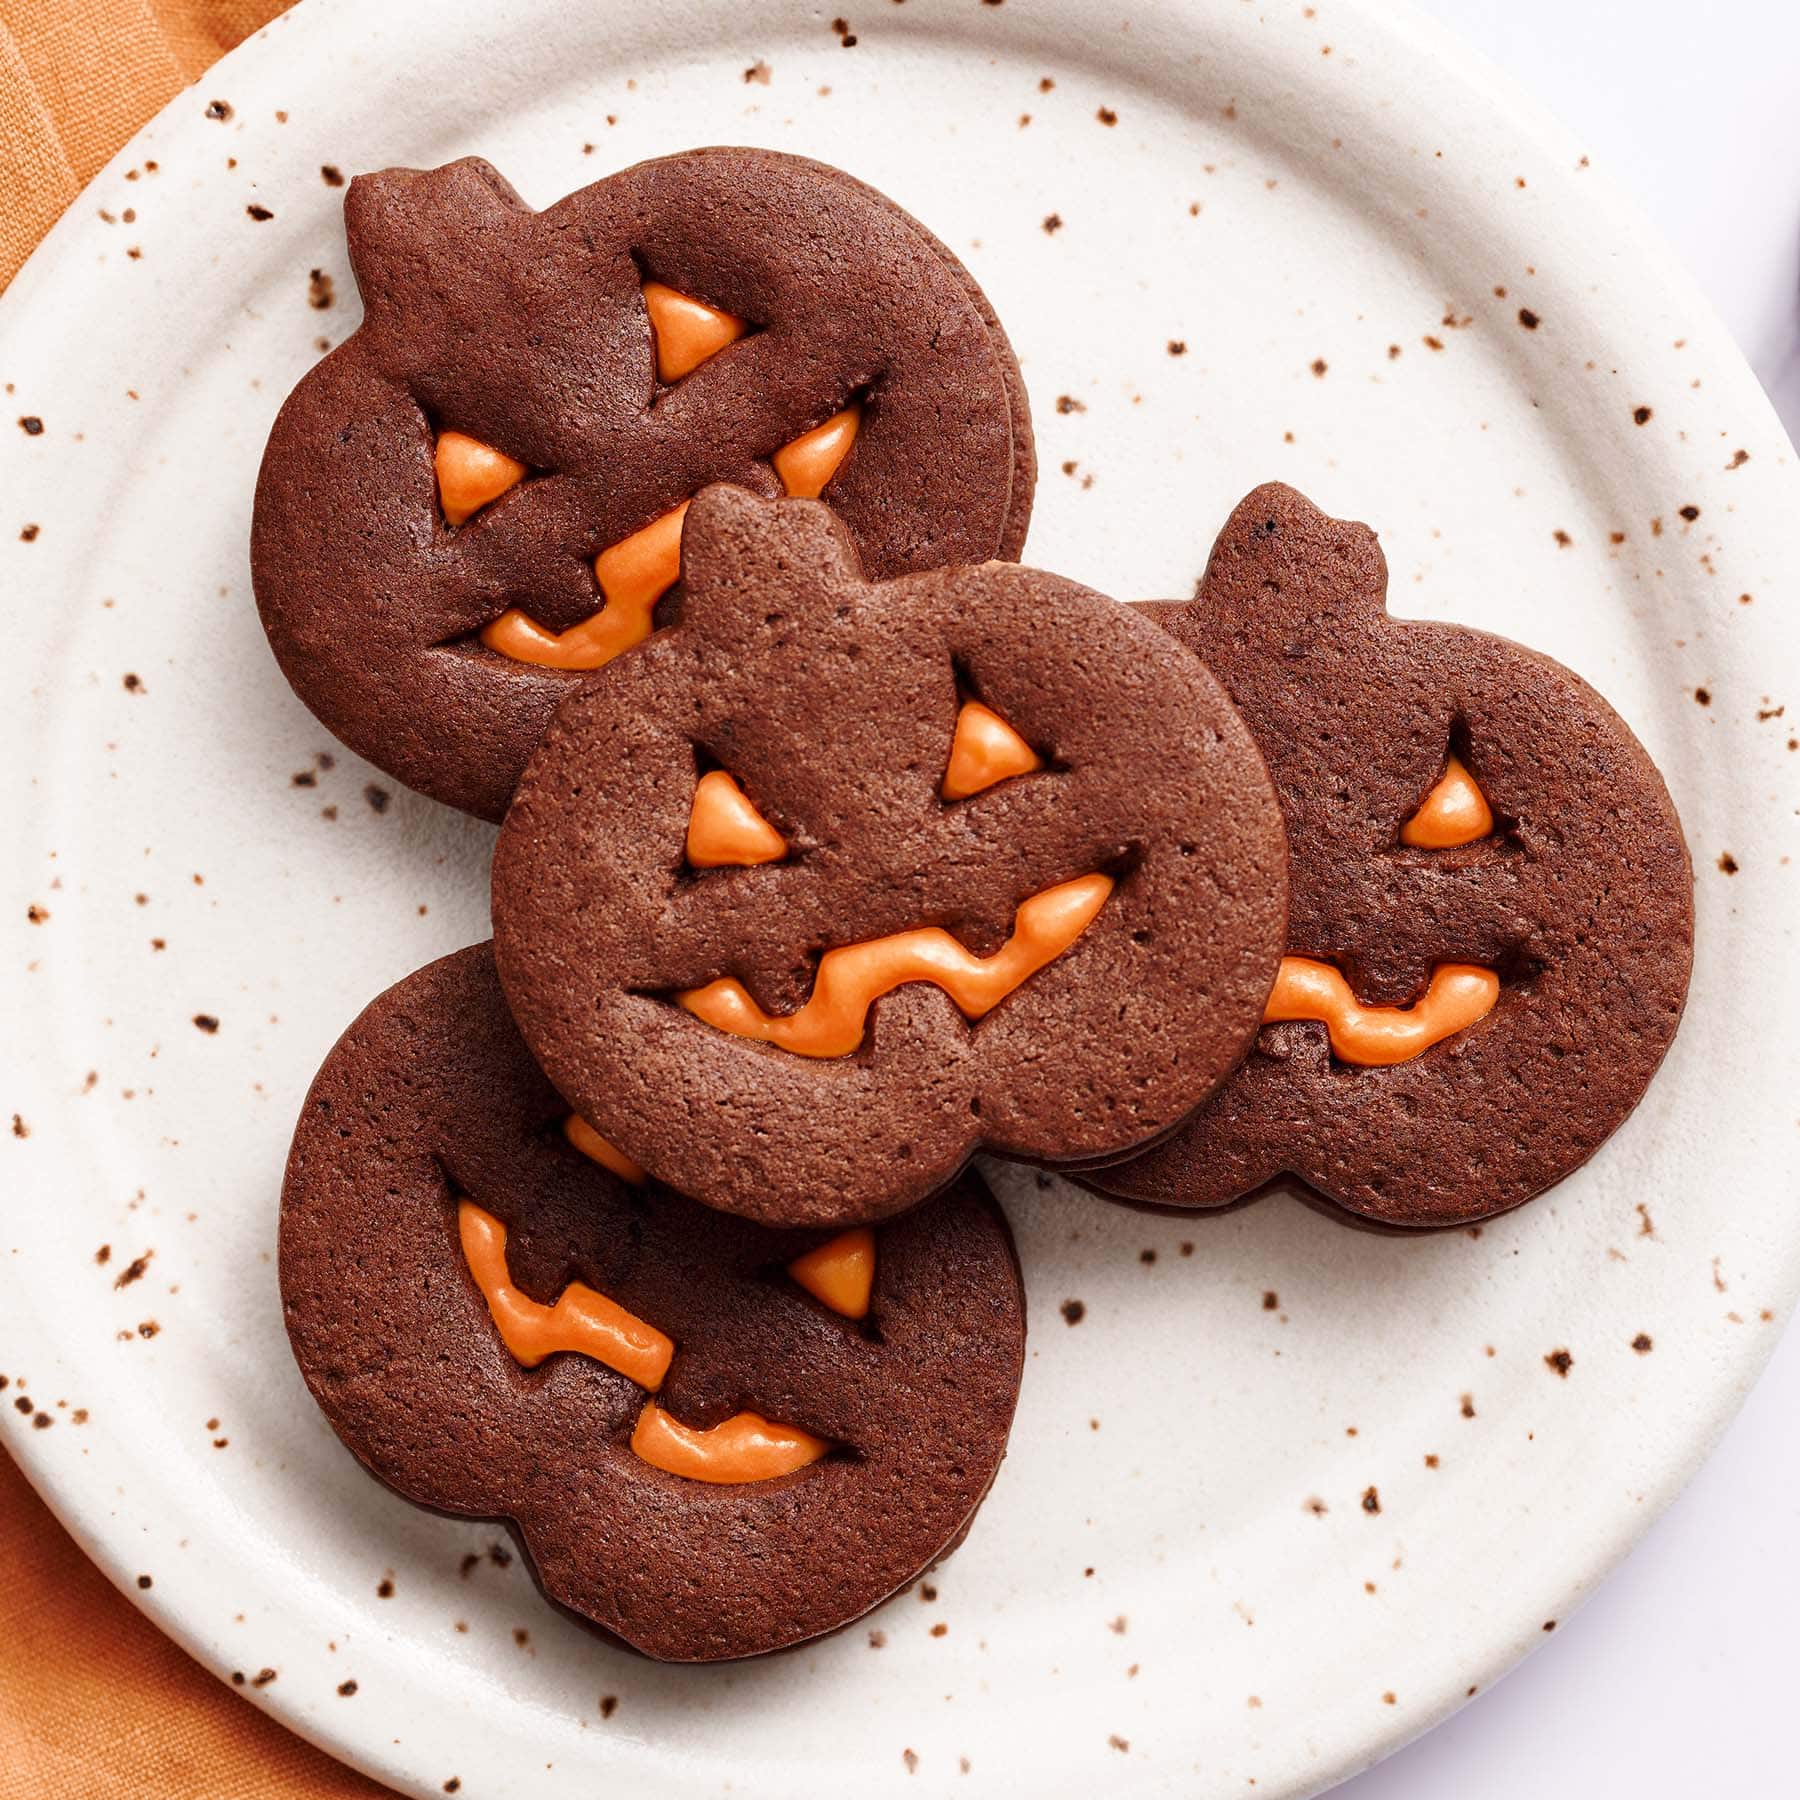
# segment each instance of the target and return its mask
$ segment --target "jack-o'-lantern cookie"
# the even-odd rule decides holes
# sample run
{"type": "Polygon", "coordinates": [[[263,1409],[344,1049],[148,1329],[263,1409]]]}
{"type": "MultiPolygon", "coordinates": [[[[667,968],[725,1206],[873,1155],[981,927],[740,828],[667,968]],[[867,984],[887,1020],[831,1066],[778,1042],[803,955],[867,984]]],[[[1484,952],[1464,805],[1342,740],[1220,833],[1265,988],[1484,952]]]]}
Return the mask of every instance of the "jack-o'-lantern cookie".
{"type": "Polygon", "coordinates": [[[381,995],[344,1034],[315,1079],[295,1135],[281,1204],[280,1275],[287,1327],[302,1374],[345,1445],[378,1477],[421,1505],[510,1522],[548,1598],[649,1656],[690,1663],[750,1656],[796,1644],[846,1624],[910,1581],[960,1540],[1003,1458],[1023,1366],[1024,1301],[1010,1232],[974,1176],[898,1222],[841,1234],[774,1232],[694,1205],[621,1163],[568,1108],[534,1065],[506,1011],[485,944],[435,962],[381,995]]]}
{"type": "Polygon", "coordinates": [[[570,699],[529,765],[499,838],[493,880],[497,967],[525,1038],[560,1090],[608,1138],[684,1194],[771,1224],[850,1224],[890,1215],[932,1193],[980,1149],[1052,1163],[1123,1154],[1171,1128],[1231,1071],[1252,1041],[1284,941],[1284,857],[1279,808],[1249,734],[1204,666],[1142,616],[1061,578],[997,563],[872,583],[829,509],[711,487],[687,513],[680,621],[570,699]]]}
{"type": "Polygon", "coordinates": [[[1289,945],[1254,1053],[1210,1103],[1149,1153],[1091,1175],[1093,1185],[1130,1200],[1180,1207],[1217,1207],[1285,1173],[1355,1213],[1396,1226],[1432,1226],[1483,1219],[1526,1201],[1583,1164],[1635,1107],[1673,1038],[1684,1004],[1692,953],[1692,878],[1682,830],[1661,776],[1627,726],[1584,681],[1548,657],[1475,629],[1387,616],[1385,561],[1369,528],[1328,518],[1293,490],[1275,484],[1254,491],[1227,521],[1193,601],[1153,609],[1172,635],[1204,657],[1228,688],[1263,749],[1281,797],[1291,851],[1289,945]]]}
{"type": "Polygon", "coordinates": [[[352,181],[345,204],[349,253],[366,312],[361,328],[303,379],[276,419],[258,481],[252,548],[256,598],[276,657],[303,701],[345,743],[409,785],[480,816],[498,819],[546,722],[567,691],[677,609],[681,513],[703,485],[725,479],[769,495],[824,496],[843,518],[868,567],[881,577],[1019,553],[1036,472],[1025,391],[1005,336],[969,273],[922,226],[874,191],[827,166],[771,152],[713,148],[636,165],[534,213],[487,163],[469,158],[432,171],[396,169],[352,181]]]}

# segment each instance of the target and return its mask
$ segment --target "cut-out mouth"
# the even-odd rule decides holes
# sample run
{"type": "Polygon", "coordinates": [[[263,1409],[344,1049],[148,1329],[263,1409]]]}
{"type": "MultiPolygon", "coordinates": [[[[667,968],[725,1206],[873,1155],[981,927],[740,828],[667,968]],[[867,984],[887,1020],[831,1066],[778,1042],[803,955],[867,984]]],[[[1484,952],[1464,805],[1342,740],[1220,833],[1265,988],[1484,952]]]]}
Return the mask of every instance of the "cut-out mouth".
{"type": "MultiPolygon", "coordinates": [[[[534,1300],[513,1284],[506,1255],[507,1226],[465,1195],[457,1200],[457,1231],[464,1258],[504,1346],[521,1365],[531,1369],[558,1352],[585,1355],[622,1374],[653,1395],[660,1389],[677,1349],[673,1339],[583,1282],[569,1282],[552,1306],[534,1300]]],[[[741,1411],[707,1429],[687,1426],[650,1398],[639,1413],[629,1445],[639,1459],[669,1474],[714,1485],[741,1485],[773,1479],[808,1466],[842,1447],[797,1426],[774,1422],[751,1410],[741,1411]]],[[[788,1269],[795,1282],[835,1312],[860,1320],[868,1310],[875,1258],[873,1234],[865,1229],[845,1233],[797,1259],[788,1269]]],[[[571,1143],[582,1148],[576,1133],[569,1133],[571,1143]]]]}
{"type": "Polygon", "coordinates": [[[1341,971],[1323,960],[1285,955],[1263,1014],[1263,1023],[1305,1021],[1325,1023],[1333,1055],[1343,1062],[1362,1067],[1393,1066],[1414,1060],[1439,1043],[1473,1026],[1493,1009],[1501,990],[1501,976],[1494,970],[1467,963],[1435,964],[1425,993],[1409,1007],[1369,1006],[1359,1002],[1341,971]]]}
{"type": "MultiPolygon", "coordinates": [[[[509,608],[479,632],[480,643],[511,660],[568,671],[592,671],[651,636],[656,604],[680,578],[682,526],[690,501],[685,501],[599,553],[593,565],[603,604],[586,619],[560,633],[547,628],[518,607],[509,608]]],[[[850,454],[860,425],[863,404],[859,396],[842,410],[775,451],[769,459],[786,497],[818,498],[850,454]]]]}
{"type": "Polygon", "coordinates": [[[878,998],[909,982],[927,981],[947,993],[967,1018],[977,1021],[1039,970],[1063,954],[1099,914],[1115,885],[1113,876],[1095,872],[1041,891],[1018,906],[1012,934],[991,957],[978,957],[942,928],[929,927],[835,948],[821,956],[811,995],[799,1011],[781,1016],[766,1013],[737,979],[725,978],[675,994],[676,1003],[709,1025],[735,1035],[757,1039],[804,1056],[827,1059],[851,1054],[863,1043],[869,1008],[878,998]]]}

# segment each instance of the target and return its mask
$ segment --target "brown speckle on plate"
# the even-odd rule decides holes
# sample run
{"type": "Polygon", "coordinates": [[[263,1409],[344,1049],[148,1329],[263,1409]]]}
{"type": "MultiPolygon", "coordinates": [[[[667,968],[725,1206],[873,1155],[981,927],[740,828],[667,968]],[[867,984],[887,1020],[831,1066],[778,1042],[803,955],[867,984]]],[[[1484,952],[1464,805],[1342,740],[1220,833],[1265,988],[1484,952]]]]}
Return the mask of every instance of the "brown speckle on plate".
{"type": "Polygon", "coordinates": [[[139,1590],[147,1591],[153,1587],[153,1577],[147,1573],[140,1573],[136,1579],[136,1584],[139,1590]]]}
{"type": "Polygon", "coordinates": [[[40,534],[40,526],[36,523],[28,523],[21,528],[19,535],[21,541],[27,543],[35,542],[40,534]]]}
{"type": "Polygon", "coordinates": [[[915,1773],[919,1764],[919,1758],[916,1752],[910,1747],[905,1747],[902,1752],[902,1760],[909,1775],[915,1773]]]}
{"type": "Polygon", "coordinates": [[[1520,308],[1517,315],[1519,324],[1525,329],[1534,331],[1539,328],[1542,321],[1540,315],[1529,308],[1520,308]]]}
{"type": "Polygon", "coordinates": [[[1733,855],[1729,852],[1722,852],[1718,858],[1717,865],[1720,871],[1727,875],[1733,875],[1739,871],[1739,864],[1733,855]]]}
{"type": "Polygon", "coordinates": [[[1546,1365],[1561,1378],[1566,1379],[1574,1361],[1570,1352],[1565,1348],[1560,1347],[1545,1355],[1544,1360],[1546,1365]]]}
{"type": "Polygon", "coordinates": [[[278,1672],[275,1668],[265,1666],[252,1678],[250,1685],[258,1689],[263,1688],[278,1679],[278,1672]]]}
{"type": "Polygon", "coordinates": [[[252,220],[259,222],[266,222],[275,216],[272,210],[258,202],[252,202],[246,205],[245,211],[252,220]]]}
{"type": "Polygon", "coordinates": [[[15,1111],[12,1115],[11,1126],[12,1134],[15,1139],[27,1139],[31,1134],[30,1127],[23,1118],[21,1114],[15,1111]]]}
{"type": "Polygon", "coordinates": [[[320,176],[325,185],[332,188],[342,187],[345,183],[345,178],[342,172],[336,165],[324,164],[320,168],[320,176]]]}
{"type": "Polygon", "coordinates": [[[752,83],[767,86],[771,83],[772,71],[767,61],[759,60],[743,70],[742,79],[747,85],[752,83]]]}
{"type": "Polygon", "coordinates": [[[1048,235],[1053,235],[1063,227],[1064,221],[1059,213],[1053,212],[1044,217],[1042,224],[1043,231],[1048,235]]]}
{"type": "Polygon", "coordinates": [[[1647,424],[1653,417],[1653,410],[1649,405],[1641,404],[1633,409],[1632,418],[1639,427],[1647,424]]]}
{"type": "Polygon", "coordinates": [[[1316,1517],[1325,1516],[1329,1510],[1327,1503],[1321,1498],[1316,1496],[1311,1496],[1303,1504],[1306,1511],[1316,1517]]]}
{"type": "Polygon", "coordinates": [[[45,430],[44,422],[39,415],[21,415],[17,422],[20,428],[29,436],[38,436],[43,434],[45,430]]]}
{"type": "Polygon", "coordinates": [[[1276,1290],[1265,1290],[1262,1296],[1261,1305],[1263,1311],[1276,1311],[1279,1306],[1279,1297],[1276,1290]]]}
{"type": "Polygon", "coordinates": [[[1107,1741],[1111,1748],[1121,1753],[1128,1753],[1130,1748],[1129,1740],[1118,1734],[1109,1734],[1107,1741]]]}
{"type": "Polygon", "coordinates": [[[193,1025],[205,1035],[215,1035],[220,1028],[220,1021],[216,1016],[204,1013],[196,1013],[192,1019],[193,1025]]]}
{"type": "Polygon", "coordinates": [[[221,99],[211,99],[205,109],[205,117],[216,122],[228,122],[234,115],[234,109],[229,102],[221,99]]]}
{"type": "Polygon", "coordinates": [[[1085,1316],[1086,1310],[1085,1303],[1079,1299],[1071,1298],[1061,1303],[1060,1312],[1066,1323],[1072,1327],[1078,1325],[1085,1316]]]}
{"type": "Polygon", "coordinates": [[[1103,126],[1112,127],[1118,123],[1118,115],[1116,111],[1108,106],[1102,105],[1096,111],[1096,118],[1103,126]]]}
{"type": "Polygon", "coordinates": [[[122,1289],[142,1278],[154,1256],[155,1252],[151,1249],[136,1257],[117,1277],[112,1284],[115,1289],[122,1289]]]}
{"type": "Polygon", "coordinates": [[[309,274],[308,305],[315,310],[327,310],[333,305],[335,297],[333,280],[329,274],[320,268],[312,268],[309,274]]]}
{"type": "Polygon", "coordinates": [[[1372,1515],[1381,1513],[1381,1504],[1378,1489],[1372,1484],[1364,1492],[1361,1498],[1361,1507],[1364,1512],[1372,1515]]]}
{"type": "Polygon", "coordinates": [[[1329,365],[1323,357],[1314,359],[1310,366],[1312,374],[1317,378],[1322,378],[1327,374],[1329,365]]]}
{"type": "Polygon", "coordinates": [[[354,1679],[348,1679],[338,1684],[336,1691],[339,1696],[347,1698],[352,1697],[358,1692],[358,1682],[354,1679]]]}

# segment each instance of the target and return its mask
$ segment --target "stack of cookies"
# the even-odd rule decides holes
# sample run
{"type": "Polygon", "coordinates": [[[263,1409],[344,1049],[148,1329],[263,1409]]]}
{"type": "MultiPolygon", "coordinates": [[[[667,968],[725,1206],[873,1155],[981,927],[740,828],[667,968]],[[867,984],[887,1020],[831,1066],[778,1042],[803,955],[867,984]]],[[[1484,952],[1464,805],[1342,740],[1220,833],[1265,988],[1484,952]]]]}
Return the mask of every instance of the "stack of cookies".
{"type": "Polygon", "coordinates": [[[1689,858],[1665,785],[1624,722],[1575,674],[1528,649],[1468,628],[1389,618],[1377,539],[1276,485],[1253,490],[1225,523],[1193,599],[1129,606],[1019,564],[1035,474],[1026,392],[1004,332],[970,274],[916,220],[840,171],[769,152],[710,148],[627,169],[536,214],[483,162],[359,178],[346,204],[364,325],[303,380],[276,420],[258,486],[252,561],[271,646],[302,699],[351,748],[426,795],[498,822],[492,938],[408,976],[371,1003],[330,1053],[301,1112],[282,1198],[280,1277],[302,1374],[345,1444],[381,1479],[424,1506],[509,1522],[550,1598],[638,1651],[679,1662],[754,1656],[838,1629],[908,1583],[958,1543],[1001,1465],[1024,1362],[1025,1303],[1011,1232],[970,1162],[980,1151],[1069,1172],[1097,1196],[1160,1208],[1217,1209],[1282,1180],[1384,1228],[1465,1224],[1520,1205],[1591,1157],[1642,1096],[1678,1026],[1692,956],[1689,858]]]}

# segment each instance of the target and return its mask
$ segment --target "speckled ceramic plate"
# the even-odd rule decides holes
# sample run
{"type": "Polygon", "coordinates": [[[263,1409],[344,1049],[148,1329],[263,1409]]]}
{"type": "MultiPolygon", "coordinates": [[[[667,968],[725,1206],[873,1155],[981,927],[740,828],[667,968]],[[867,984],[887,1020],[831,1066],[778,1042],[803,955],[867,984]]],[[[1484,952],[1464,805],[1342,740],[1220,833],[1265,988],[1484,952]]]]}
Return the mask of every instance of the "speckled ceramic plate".
{"type": "Polygon", "coordinates": [[[99,178],[0,304],[0,553],[8,616],[4,1012],[14,1041],[0,1139],[0,1346],[6,1442],[109,1575],[208,1665],[304,1734],[415,1795],[713,1794],[1309,1794],[1384,1753],[1490,1684],[1580,1602],[1694,1469],[1758,1371],[1795,1294],[1797,654],[1794,455],[1717,321],[1580,151],[1408,12],[1378,0],[1094,6],[1086,0],[869,0],[836,24],[803,5],[307,1],[177,102],[99,178]],[[538,204],[636,159],[705,140],[773,145],[838,162],[911,207],[969,261],[1015,336],[1038,414],[1043,480],[1029,556],[1120,595],[1186,594],[1232,501],[1270,475],[1383,529],[1399,608],[1514,633],[1574,664],[1617,703],[1659,757],[1688,824],[1699,882],[1700,948],[1686,1027],[1647,1102],[1589,1169],[1487,1230],[1407,1240],[1352,1231],[1282,1195],[1210,1220],[1137,1216],[1017,1170],[998,1175],[1022,1243],[1036,1325],[1012,1456],[965,1546],[932,1580],[845,1635],[757,1666],[663,1670],[602,1646],[546,1609],[492,1530],[424,1515],[375,1487],[334,1443],[287,1356],[272,1264],[279,1170],[303,1087],[335,1035],[377,989],[484,930],[488,832],[397,790],[328,741],[280,681],[251,607],[245,541],[259,448],[279,398],[357,315],[341,237],[339,171],[486,153],[538,204]]]}

